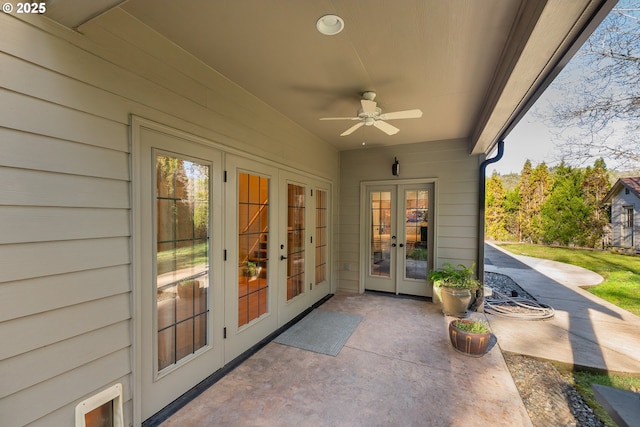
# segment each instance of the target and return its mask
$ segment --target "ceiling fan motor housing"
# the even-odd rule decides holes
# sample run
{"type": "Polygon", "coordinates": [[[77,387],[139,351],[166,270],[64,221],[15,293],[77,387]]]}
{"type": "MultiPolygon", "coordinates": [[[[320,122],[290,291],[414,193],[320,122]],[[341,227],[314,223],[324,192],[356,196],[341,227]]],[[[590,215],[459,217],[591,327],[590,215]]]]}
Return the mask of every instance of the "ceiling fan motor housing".
{"type": "Polygon", "coordinates": [[[372,125],[374,121],[379,119],[379,117],[381,114],[381,108],[377,107],[376,106],[375,111],[370,112],[366,112],[361,109],[358,110],[358,118],[359,118],[364,121],[366,125],[372,125]],[[367,119],[371,119],[372,120],[367,120],[367,119]]]}

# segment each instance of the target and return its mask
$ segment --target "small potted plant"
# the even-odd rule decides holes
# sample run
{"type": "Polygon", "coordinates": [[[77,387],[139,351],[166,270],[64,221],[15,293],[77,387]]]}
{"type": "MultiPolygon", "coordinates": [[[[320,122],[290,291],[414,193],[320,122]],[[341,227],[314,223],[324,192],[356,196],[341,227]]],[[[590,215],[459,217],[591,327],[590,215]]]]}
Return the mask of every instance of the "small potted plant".
{"type": "Polygon", "coordinates": [[[468,308],[475,300],[476,292],[480,286],[480,282],[475,279],[474,264],[469,267],[460,264],[456,267],[449,263],[444,263],[442,269],[429,272],[429,279],[433,282],[434,290],[434,301],[441,301],[443,314],[458,317],[466,317],[468,308]]]}
{"type": "Polygon", "coordinates": [[[194,295],[194,284],[197,283],[193,280],[184,280],[177,283],[177,288],[178,296],[182,299],[192,299],[194,295]]]}
{"type": "Polygon", "coordinates": [[[254,262],[248,261],[245,270],[245,274],[248,278],[250,280],[255,280],[260,273],[262,267],[256,266],[258,265],[254,262]]]}
{"type": "Polygon", "coordinates": [[[476,357],[480,357],[487,353],[491,338],[491,333],[488,325],[485,320],[473,319],[457,319],[449,322],[449,335],[451,343],[455,350],[470,356],[476,357]]]}

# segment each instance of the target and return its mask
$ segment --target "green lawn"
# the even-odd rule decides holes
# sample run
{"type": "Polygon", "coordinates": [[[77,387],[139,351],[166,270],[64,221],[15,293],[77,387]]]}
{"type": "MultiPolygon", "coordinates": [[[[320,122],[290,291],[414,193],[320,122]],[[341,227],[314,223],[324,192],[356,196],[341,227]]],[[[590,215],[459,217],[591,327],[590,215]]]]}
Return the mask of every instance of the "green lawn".
{"type": "MultiPolygon", "coordinates": [[[[501,247],[515,254],[558,261],[587,268],[603,276],[604,280],[602,284],[585,289],[593,294],[633,313],[640,316],[640,257],[592,250],[551,247],[525,244],[512,244],[504,243],[501,247]]],[[[561,366],[557,366],[560,372],[570,380],[588,405],[592,408],[607,427],[616,427],[616,425],[603,408],[599,405],[594,396],[591,384],[595,383],[636,392],[640,392],[640,378],[629,375],[623,375],[591,372],[582,370],[570,371],[561,366]]]]}
{"type": "Polygon", "coordinates": [[[589,292],[640,317],[640,257],[586,249],[563,248],[524,244],[505,244],[499,246],[515,254],[557,261],[579,266],[589,269],[603,276],[605,282],[594,287],[586,288],[589,292]]]}

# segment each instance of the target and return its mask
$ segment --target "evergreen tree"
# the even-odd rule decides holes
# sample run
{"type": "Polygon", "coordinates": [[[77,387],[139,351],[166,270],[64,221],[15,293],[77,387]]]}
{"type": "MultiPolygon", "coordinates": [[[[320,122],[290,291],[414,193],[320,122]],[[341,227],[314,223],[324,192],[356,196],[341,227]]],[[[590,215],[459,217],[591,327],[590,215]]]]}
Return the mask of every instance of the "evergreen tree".
{"type": "Polygon", "coordinates": [[[585,170],[582,186],[583,194],[585,202],[590,211],[590,213],[585,232],[586,244],[589,247],[595,247],[600,246],[604,235],[606,225],[609,221],[605,206],[601,203],[609,188],[609,174],[604,159],[600,158],[595,161],[593,168],[589,167],[585,170]]]}
{"type": "Polygon", "coordinates": [[[550,193],[552,186],[552,180],[548,168],[544,162],[538,165],[532,170],[531,163],[528,159],[523,167],[519,185],[520,203],[519,218],[520,236],[519,240],[535,243],[541,241],[543,234],[543,227],[541,213],[541,209],[550,193]]]}
{"type": "Polygon", "coordinates": [[[519,216],[519,211],[521,199],[518,187],[516,187],[506,192],[504,201],[505,223],[505,227],[509,240],[518,241],[520,235],[519,216]]]}
{"type": "Polygon", "coordinates": [[[519,201],[518,214],[518,233],[517,240],[521,242],[530,236],[531,222],[531,218],[530,214],[532,209],[531,204],[531,182],[532,168],[530,160],[527,159],[521,172],[520,180],[518,186],[519,201]]]}
{"type": "Polygon", "coordinates": [[[493,175],[486,181],[485,236],[487,238],[497,240],[506,240],[508,235],[505,226],[505,213],[504,208],[505,194],[502,181],[498,173],[494,170],[493,175]]]}
{"type": "Polygon", "coordinates": [[[586,203],[582,193],[583,173],[578,170],[561,163],[554,172],[554,183],[552,192],[542,207],[542,217],[543,241],[548,244],[572,245],[585,246],[587,239],[587,226],[590,216],[590,210],[586,203]]]}

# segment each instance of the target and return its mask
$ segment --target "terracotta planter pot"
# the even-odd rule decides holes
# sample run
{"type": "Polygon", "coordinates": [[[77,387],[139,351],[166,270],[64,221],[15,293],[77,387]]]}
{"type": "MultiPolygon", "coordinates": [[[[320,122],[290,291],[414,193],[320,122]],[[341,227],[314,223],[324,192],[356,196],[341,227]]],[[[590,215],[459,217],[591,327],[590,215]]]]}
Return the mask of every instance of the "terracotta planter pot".
{"type": "Polygon", "coordinates": [[[442,310],[445,315],[457,317],[466,317],[468,308],[471,303],[473,290],[443,287],[441,288],[442,310]]]}
{"type": "MultiPolygon", "coordinates": [[[[457,320],[449,322],[449,335],[452,346],[458,351],[464,354],[474,357],[480,357],[486,354],[491,338],[491,333],[489,332],[480,334],[467,332],[460,329],[453,325],[457,320]]],[[[463,322],[468,322],[470,321],[460,320],[463,322]]]]}
{"type": "Polygon", "coordinates": [[[192,280],[191,281],[182,283],[178,285],[177,286],[177,290],[179,298],[184,299],[193,299],[194,293],[194,285],[198,285],[196,284],[198,283],[192,280]]]}

